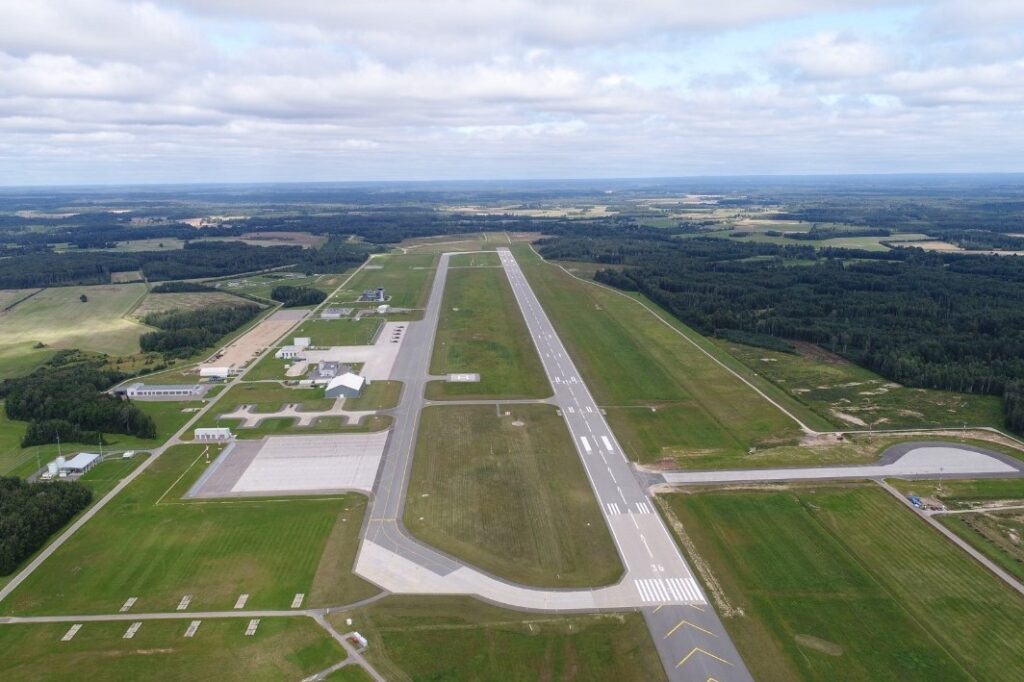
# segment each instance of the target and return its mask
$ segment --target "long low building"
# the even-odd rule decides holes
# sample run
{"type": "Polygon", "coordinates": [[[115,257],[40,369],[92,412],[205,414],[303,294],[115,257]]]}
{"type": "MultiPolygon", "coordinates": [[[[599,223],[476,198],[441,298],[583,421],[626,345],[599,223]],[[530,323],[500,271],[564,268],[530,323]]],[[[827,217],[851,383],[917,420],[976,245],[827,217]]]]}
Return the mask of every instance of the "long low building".
{"type": "Polygon", "coordinates": [[[205,366],[200,368],[200,376],[204,378],[214,378],[227,379],[231,373],[231,368],[223,366],[205,366]]]}
{"type": "Polygon", "coordinates": [[[82,452],[77,454],[73,457],[62,464],[58,464],[59,472],[67,474],[81,474],[88,471],[102,460],[99,454],[82,452]]]}
{"type": "Polygon", "coordinates": [[[196,399],[200,397],[208,390],[208,386],[197,384],[169,385],[148,385],[140,382],[128,386],[125,394],[131,399],[161,398],[178,399],[196,399]]]}
{"type": "Polygon", "coordinates": [[[194,436],[196,441],[223,441],[230,440],[234,437],[230,429],[225,427],[213,427],[209,428],[198,428],[194,429],[194,436]]]}

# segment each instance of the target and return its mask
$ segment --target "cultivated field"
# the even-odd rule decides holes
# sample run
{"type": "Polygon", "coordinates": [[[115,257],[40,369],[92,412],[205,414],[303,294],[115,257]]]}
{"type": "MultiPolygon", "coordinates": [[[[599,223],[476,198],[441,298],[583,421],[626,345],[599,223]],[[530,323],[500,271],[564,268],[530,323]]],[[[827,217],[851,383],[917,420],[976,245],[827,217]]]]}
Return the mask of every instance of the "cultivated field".
{"type": "Polygon", "coordinates": [[[404,517],[405,525],[417,537],[490,572],[516,582],[547,586],[594,586],[611,584],[623,571],[598,505],[563,421],[554,408],[542,405],[502,405],[500,419],[493,406],[429,407],[423,410],[404,517]]]}
{"type": "Polygon", "coordinates": [[[132,312],[132,316],[140,320],[149,314],[158,312],[194,310],[216,306],[249,304],[253,302],[225,292],[185,292],[182,293],[147,294],[140,304],[132,312]]]}
{"type": "Polygon", "coordinates": [[[459,372],[480,373],[480,383],[461,383],[433,382],[428,385],[427,397],[433,399],[512,398],[540,398],[550,396],[552,392],[530,335],[504,271],[498,268],[476,269],[467,268],[449,271],[431,363],[431,373],[437,375],[459,372]]]}
{"type": "Polygon", "coordinates": [[[130,622],[86,623],[70,643],[60,641],[69,624],[7,625],[0,627],[0,679],[62,682],[73,679],[134,682],[140,680],[235,680],[242,682],[303,678],[346,659],[345,651],[321,628],[307,618],[261,618],[256,635],[249,637],[244,635],[249,619],[205,619],[193,638],[183,638],[188,620],[145,621],[131,640],[122,638],[130,622]]]}
{"type": "Polygon", "coordinates": [[[809,344],[800,344],[798,354],[783,353],[722,341],[726,350],[760,375],[768,379],[840,429],[897,428],[957,427],[965,423],[971,426],[979,425],[1002,426],[1004,420],[1001,399],[997,396],[974,395],[905,387],[888,381],[868,370],[857,366],[836,355],[809,344]]]}
{"type": "Polygon", "coordinates": [[[0,314],[0,378],[26,373],[52,355],[54,349],[76,348],[115,355],[128,355],[139,352],[138,337],[151,329],[124,317],[146,292],[144,284],[123,284],[48,288],[20,303],[6,313],[0,314]],[[33,348],[38,343],[45,344],[46,348],[33,348]],[[88,302],[80,302],[81,295],[87,296],[88,302]]]}
{"type": "Polygon", "coordinates": [[[357,321],[349,319],[335,320],[314,319],[303,323],[290,337],[285,339],[285,343],[291,343],[293,337],[310,337],[313,347],[371,345],[383,321],[380,317],[364,317],[357,321]]]}
{"type": "Polygon", "coordinates": [[[374,257],[347,285],[335,300],[339,303],[353,303],[364,290],[384,287],[390,297],[389,304],[396,307],[411,308],[422,308],[425,304],[429,291],[437,261],[437,255],[416,253],[407,255],[395,254],[374,257]]]}
{"type": "Polygon", "coordinates": [[[280,501],[182,502],[179,498],[204,471],[203,446],[189,445],[170,449],[40,567],[0,606],[5,614],[116,613],[128,597],[138,597],[138,611],[173,611],[183,595],[193,595],[191,609],[231,610],[240,593],[250,593],[248,608],[288,608],[296,592],[307,594],[307,604],[347,603],[372,595],[376,589],[350,574],[366,499],[357,495],[280,501]]]}
{"type": "Polygon", "coordinates": [[[613,680],[625,682],[658,682],[666,678],[642,618],[638,613],[565,615],[526,613],[502,609],[468,598],[444,597],[389,597],[357,611],[332,614],[331,621],[343,629],[346,617],[353,617],[355,626],[373,643],[365,654],[377,670],[389,680],[440,680],[456,682],[483,680],[502,682],[534,680],[613,680]]]}
{"type": "MultiPolygon", "coordinates": [[[[754,447],[759,452],[766,448],[796,443],[801,433],[795,423],[675,331],[679,330],[730,365],[741,366],[692,331],[663,315],[673,326],[665,325],[632,299],[573,278],[554,265],[544,263],[528,248],[516,247],[516,257],[599,404],[606,410],[609,422],[629,456],[641,462],[670,461],[675,467],[704,468],[744,466],[754,447]]],[[[758,384],[812,426],[828,424],[764,381],[758,384]]]]}
{"type": "Polygon", "coordinates": [[[1018,655],[1024,643],[1024,600],[878,487],[859,485],[695,492],[661,497],[686,530],[688,553],[715,578],[708,591],[715,595],[727,629],[744,657],[764,680],[880,680],[1018,680],[1024,673],[1024,660],[1018,655]]]}

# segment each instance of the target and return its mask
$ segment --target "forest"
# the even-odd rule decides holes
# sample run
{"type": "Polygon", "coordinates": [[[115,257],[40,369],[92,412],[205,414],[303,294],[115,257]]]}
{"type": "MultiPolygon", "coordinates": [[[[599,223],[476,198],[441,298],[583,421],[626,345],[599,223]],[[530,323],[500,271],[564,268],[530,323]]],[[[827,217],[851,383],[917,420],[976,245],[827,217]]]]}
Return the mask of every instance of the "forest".
{"type": "Polygon", "coordinates": [[[314,288],[303,286],[278,285],[271,290],[271,298],[282,303],[284,307],[296,307],[317,304],[325,300],[327,296],[324,292],[314,288]]]}
{"type": "Polygon", "coordinates": [[[17,477],[0,477],[0,576],[10,575],[21,563],[44,545],[51,535],[61,528],[92,501],[92,493],[89,488],[77,482],[67,482],[29,483],[17,477]]]}
{"type": "Polygon", "coordinates": [[[213,345],[222,337],[238,328],[258,315],[261,308],[253,303],[242,305],[223,305],[200,309],[151,313],[144,318],[144,324],[156,327],[160,330],[143,334],[140,339],[140,348],[146,352],[161,352],[167,359],[186,357],[193,355],[213,345]]]}
{"type": "Polygon", "coordinates": [[[25,377],[5,379],[0,385],[0,396],[4,401],[4,408],[8,419],[30,422],[21,447],[61,441],[99,443],[103,433],[118,433],[153,439],[156,435],[156,427],[152,418],[129,401],[107,395],[103,391],[129,376],[104,366],[102,359],[79,359],[75,351],[61,351],[44,365],[25,377]]]}
{"type": "Polygon", "coordinates": [[[734,241],[699,238],[673,240],[555,238],[540,242],[540,253],[550,259],[588,260],[622,267],[598,270],[595,280],[622,289],[641,292],[702,333],[778,348],[787,340],[812,342],[903,385],[1004,396],[1008,426],[1019,431],[1024,427],[1019,382],[1024,379],[1024,259],[935,253],[915,249],[875,252],[738,243],[734,241]]]}

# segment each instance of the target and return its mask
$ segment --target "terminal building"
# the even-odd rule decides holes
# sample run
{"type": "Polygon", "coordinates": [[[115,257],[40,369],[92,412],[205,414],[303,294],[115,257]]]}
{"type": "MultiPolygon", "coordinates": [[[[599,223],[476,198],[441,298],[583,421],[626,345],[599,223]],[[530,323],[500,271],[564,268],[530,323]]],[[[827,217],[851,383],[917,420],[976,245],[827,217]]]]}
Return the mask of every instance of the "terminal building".
{"type": "Polygon", "coordinates": [[[352,398],[360,395],[366,383],[366,378],[351,372],[347,372],[330,380],[325,390],[325,396],[329,398],[352,398]]]}
{"type": "Polygon", "coordinates": [[[350,368],[341,364],[340,362],[330,361],[321,361],[317,366],[312,376],[313,380],[328,381],[343,373],[348,372],[350,368]]]}
{"type": "Polygon", "coordinates": [[[384,288],[378,287],[379,288],[364,290],[358,300],[361,302],[383,302],[387,300],[386,292],[384,288]]]}

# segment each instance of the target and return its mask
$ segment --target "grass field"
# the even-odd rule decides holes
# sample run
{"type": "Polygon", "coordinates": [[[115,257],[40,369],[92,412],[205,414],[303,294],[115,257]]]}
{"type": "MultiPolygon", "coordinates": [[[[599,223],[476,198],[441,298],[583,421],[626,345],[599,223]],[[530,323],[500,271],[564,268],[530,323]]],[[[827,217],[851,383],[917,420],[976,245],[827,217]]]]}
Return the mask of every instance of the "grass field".
{"type": "Polygon", "coordinates": [[[345,399],[344,409],[356,411],[389,409],[397,406],[401,395],[403,384],[397,381],[374,381],[367,385],[359,397],[345,399]]]}
{"type": "Polygon", "coordinates": [[[282,273],[265,273],[263,274],[232,278],[224,278],[208,282],[209,285],[214,286],[227,293],[241,293],[266,299],[271,300],[270,294],[273,288],[280,285],[297,286],[306,286],[318,289],[330,295],[344,279],[345,274],[336,274],[292,277],[282,273]]]}
{"type": "Polygon", "coordinates": [[[406,308],[422,308],[425,304],[437,262],[437,256],[430,254],[390,254],[383,256],[377,256],[355,276],[337,298],[338,303],[353,303],[364,290],[384,287],[390,299],[388,303],[392,306],[406,308]]]}
{"type": "Polygon", "coordinates": [[[372,642],[365,655],[389,681],[430,680],[453,682],[484,680],[491,682],[550,680],[657,682],[666,678],[642,617],[638,613],[565,615],[525,613],[501,609],[469,598],[439,597],[390,597],[359,610],[332,615],[332,621],[342,628],[347,617],[354,618],[354,626],[372,642]]]}
{"type": "Polygon", "coordinates": [[[76,348],[114,355],[128,355],[139,351],[138,338],[151,329],[124,317],[146,292],[144,284],[123,284],[49,288],[24,301],[0,316],[0,378],[27,373],[50,357],[56,349],[76,348]],[[47,348],[32,348],[38,343],[44,343],[47,348]],[[78,298],[85,294],[89,300],[84,303],[78,298]]]}
{"type": "Polygon", "coordinates": [[[500,267],[501,263],[496,252],[489,252],[485,253],[470,253],[454,255],[450,257],[449,264],[449,268],[472,267],[500,267]]]}
{"type": "Polygon", "coordinates": [[[799,354],[782,353],[738,344],[722,342],[727,351],[752,369],[770,380],[839,428],[916,428],[978,425],[1003,426],[1004,419],[1001,399],[997,396],[973,395],[925,389],[908,388],[888,381],[870,371],[817,347],[801,344],[799,354]]]}
{"type": "MultiPolygon", "coordinates": [[[[514,247],[518,261],[599,404],[606,409],[608,420],[627,453],[641,463],[668,459],[683,467],[743,466],[750,450],[795,443],[801,433],[794,422],[673,330],[678,329],[700,343],[708,343],[681,325],[669,328],[631,298],[574,279],[557,267],[543,262],[528,248],[514,247]]],[[[813,414],[778,391],[778,399],[804,418],[814,420],[813,414]]]]}
{"type": "Polygon", "coordinates": [[[192,610],[231,610],[239,593],[250,593],[249,608],[288,608],[295,593],[306,593],[308,605],[344,604],[372,595],[377,590],[350,573],[357,547],[357,536],[366,504],[364,496],[351,495],[317,499],[263,500],[220,502],[180,502],[179,498],[205,469],[201,445],[172,447],[44,563],[0,606],[5,614],[115,613],[129,596],[138,596],[138,611],[173,611],[182,595],[193,594],[192,610]]]}
{"type": "Polygon", "coordinates": [[[145,621],[131,640],[122,639],[129,622],[86,623],[71,642],[60,642],[69,624],[0,625],[0,678],[9,680],[62,681],[75,679],[134,682],[138,680],[209,680],[266,681],[304,678],[345,659],[345,651],[323,630],[308,618],[262,618],[255,636],[244,636],[248,619],[205,619],[192,639],[182,637],[189,621],[177,620],[145,621]]]}
{"type": "Polygon", "coordinates": [[[554,408],[544,405],[509,405],[500,408],[512,414],[499,418],[493,406],[436,406],[423,409],[404,516],[406,527],[418,538],[501,577],[526,584],[558,587],[606,585],[621,575],[622,568],[597,503],[563,421],[554,408]]]}
{"type": "Polygon", "coordinates": [[[382,319],[373,317],[365,317],[357,321],[348,319],[342,320],[312,320],[305,322],[290,336],[299,337],[310,337],[313,346],[321,347],[330,346],[346,346],[371,345],[382,323],[382,319]]]}
{"type": "Polygon", "coordinates": [[[1019,680],[1024,674],[1024,661],[1019,654],[1024,643],[1024,600],[876,486],[863,485],[702,492],[661,497],[686,530],[689,541],[716,582],[709,591],[724,596],[724,623],[746,661],[752,664],[761,680],[970,680],[1019,680]]]}
{"type": "Polygon", "coordinates": [[[536,350],[503,269],[473,269],[449,270],[431,362],[431,373],[437,375],[459,372],[475,372],[480,374],[480,383],[463,383],[433,382],[428,385],[427,398],[434,399],[512,398],[540,398],[550,396],[552,392],[536,350]]]}
{"type": "Polygon", "coordinates": [[[147,294],[137,308],[132,311],[132,316],[140,320],[149,314],[174,310],[179,311],[193,310],[215,306],[251,304],[251,301],[226,292],[217,291],[213,292],[189,292],[181,293],[147,294]]]}

